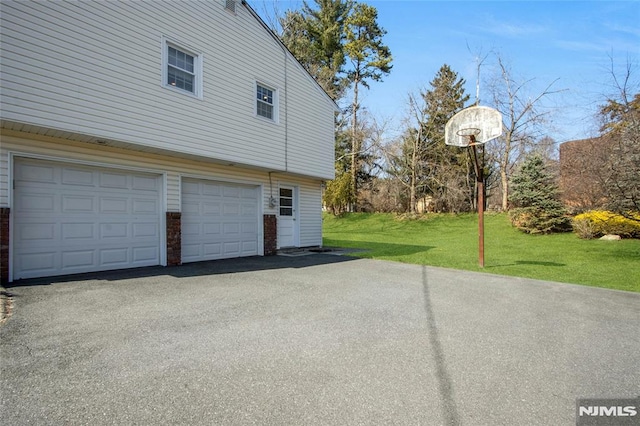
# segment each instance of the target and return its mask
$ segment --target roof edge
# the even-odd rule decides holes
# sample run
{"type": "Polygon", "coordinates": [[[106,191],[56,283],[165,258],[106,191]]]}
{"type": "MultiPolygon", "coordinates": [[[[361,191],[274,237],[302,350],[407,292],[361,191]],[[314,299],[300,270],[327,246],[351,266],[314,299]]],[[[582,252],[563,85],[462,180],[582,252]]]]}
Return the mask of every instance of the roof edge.
{"type": "Polygon", "coordinates": [[[273,31],[253,8],[249,4],[246,0],[240,0],[241,3],[260,24],[277,43],[283,48],[300,67],[314,83],[317,87],[326,97],[333,105],[336,111],[340,111],[340,108],[334,99],[332,99],[329,95],[324,89],[317,81],[301,63],[282,41],[278,35],[273,31]]]}

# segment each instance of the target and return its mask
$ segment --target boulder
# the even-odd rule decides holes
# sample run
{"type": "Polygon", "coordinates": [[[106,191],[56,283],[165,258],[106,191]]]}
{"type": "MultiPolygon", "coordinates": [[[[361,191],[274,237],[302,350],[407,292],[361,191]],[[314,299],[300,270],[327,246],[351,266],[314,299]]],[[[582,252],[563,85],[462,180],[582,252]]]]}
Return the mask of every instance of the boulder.
{"type": "Polygon", "coordinates": [[[611,241],[621,240],[621,236],[617,235],[608,234],[601,237],[600,240],[604,240],[611,241]]]}

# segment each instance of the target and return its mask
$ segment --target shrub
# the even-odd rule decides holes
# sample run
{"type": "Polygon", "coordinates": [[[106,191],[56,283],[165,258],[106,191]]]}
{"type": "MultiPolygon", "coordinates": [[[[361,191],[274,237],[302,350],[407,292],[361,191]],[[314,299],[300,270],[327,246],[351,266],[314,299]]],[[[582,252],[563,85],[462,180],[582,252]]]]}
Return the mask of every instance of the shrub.
{"type": "Polygon", "coordinates": [[[608,211],[590,211],[578,215],[573,218],[573,225],[574,229],[580,238],[590,239],[599,237],[608,234],[612,234],[619,235],[624,238],[640,238],[640,213],[636,213],[631,216],[636,220],[608,211]]]}
{"type": "Polygon", "coordinates": [[[557,213],[548,211],[537,207],[524,207],[513,209],[509,211],[509,216],[513,225],[523,232],[533,234],[545,234],[557,232],[566,232],[571,230],[571,221],[569,217],[557,215],[557,213]]]}

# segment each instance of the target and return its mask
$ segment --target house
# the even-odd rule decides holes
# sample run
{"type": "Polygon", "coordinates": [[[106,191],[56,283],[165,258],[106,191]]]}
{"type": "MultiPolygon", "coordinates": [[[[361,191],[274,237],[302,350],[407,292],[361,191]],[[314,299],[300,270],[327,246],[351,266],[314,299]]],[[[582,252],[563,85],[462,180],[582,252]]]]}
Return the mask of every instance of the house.
{"type": "Polygon", "coordinates": [[[607,202],[604,186],[606,166],[610,160],[610,156],[614,146],[614,139],[605,136],[569,141],[562,143],[559,150],[560,156],[560,187],[562,200],[566,206],[575,211],[581,211],[591,209],[603,208],[607,202]]]}
{"type": "Polygon", "coordinates": [[[153,265],[170,265],[214,259],[273,254],[278,248],[322,245],[321,185],[334,177],[334,115],[337,107],[245,1],[213,0],[204,2],[108,2],[86,1],[32,2],[12,1],[2,2],[1,43],[0,231],[2,242],[0,267],[3,281],[153,265]]]}

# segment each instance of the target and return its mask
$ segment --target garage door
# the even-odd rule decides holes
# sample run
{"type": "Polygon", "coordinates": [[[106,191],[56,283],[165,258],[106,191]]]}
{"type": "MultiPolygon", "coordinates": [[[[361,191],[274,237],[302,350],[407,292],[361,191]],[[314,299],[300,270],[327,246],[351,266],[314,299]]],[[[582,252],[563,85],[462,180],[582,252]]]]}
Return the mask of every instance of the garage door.
{"type": "Polygon", "coordinates": [[[161,180],[159,175],[108,169],[29,159],[18,159],[15,164],[15,186],[13,214],[13,278],[18,279],[134,267],[156,265],[160,263],[161,180]]]}
{"type": "Polygon", "coordinates": [[[182,261],[187,262],[258,255],[259,226],[258,209],[259,187],[192,179],[182,179],[182,261]]]}

